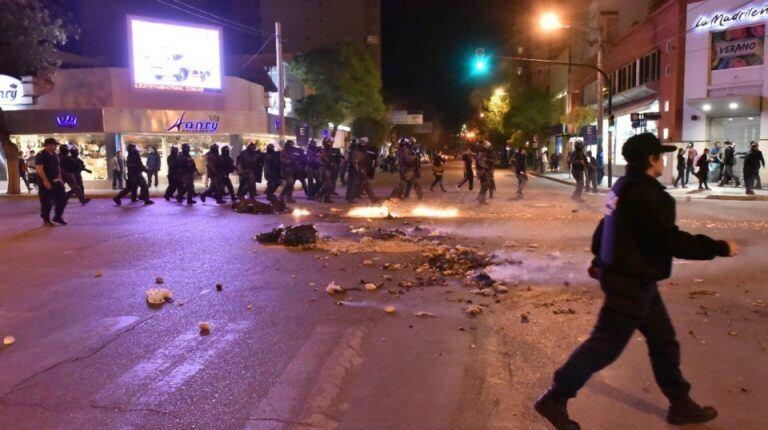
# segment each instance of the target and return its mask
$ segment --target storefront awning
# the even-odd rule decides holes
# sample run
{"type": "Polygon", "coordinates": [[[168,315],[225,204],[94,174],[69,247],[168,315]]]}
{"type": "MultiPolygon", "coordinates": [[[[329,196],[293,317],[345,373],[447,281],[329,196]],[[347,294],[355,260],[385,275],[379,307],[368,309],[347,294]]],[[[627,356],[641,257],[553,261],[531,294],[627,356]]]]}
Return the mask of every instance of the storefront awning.
{"type": "Polygon", "coordinates": [[[686,100],[688,105],[702,112],[710,118],[719,118],[738,117],[757,116],[761,114],[761,97],[757,95],[740,95],[738,96],[716,97],[693,99],[686,100]]]}

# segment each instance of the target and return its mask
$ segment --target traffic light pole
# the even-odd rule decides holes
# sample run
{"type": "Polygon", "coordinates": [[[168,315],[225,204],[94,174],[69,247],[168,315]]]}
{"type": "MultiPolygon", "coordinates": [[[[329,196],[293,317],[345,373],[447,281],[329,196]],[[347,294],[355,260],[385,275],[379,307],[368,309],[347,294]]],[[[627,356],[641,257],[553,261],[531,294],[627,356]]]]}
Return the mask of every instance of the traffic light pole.
{"type": "MultiPolygon", "coordinates": [[[[599,73],[607,84],[608,92],[608,100],[607,113],[609,118],[613,118],[612,109],[612,86],[610,76],[601,68],[592,64],[567,62],[552,60],[548,60],[509,56],[498,57],[505,60],[548,64],[553,65],[559,65],[577,67],[584,67],[592,69],[599,73]]],[[[608,164],[607,168],[608,184],[610,188],[613,182],[612,177],[613,154],[612,135],[610,128],[613,125],[609,123],[608,144],[608,164]]],[[[599,138],[599,143],[598,152],[602,152],[602,134],[599,138]]],[[[602,103],[598,105],[599,112],[602,112],[602,103]]]]}

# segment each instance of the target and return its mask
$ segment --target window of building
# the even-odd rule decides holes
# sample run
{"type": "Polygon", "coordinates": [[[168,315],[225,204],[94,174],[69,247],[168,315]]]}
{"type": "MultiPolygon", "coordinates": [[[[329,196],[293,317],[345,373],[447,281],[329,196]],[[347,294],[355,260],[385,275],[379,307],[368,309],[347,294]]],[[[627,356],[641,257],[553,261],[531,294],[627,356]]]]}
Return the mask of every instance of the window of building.
{"type": "Polygon", "coordinates": [[[521,55],[522,54],[524,53],[524,50],[522,46],[518,46],[517,49],[517,53],[521,55]]]}
{"type": "Polygon", "coordinates": [[[667,64],[665,67],[665,76],[668,77],[672,75],[672,66],[671,64],[667,64]]]}

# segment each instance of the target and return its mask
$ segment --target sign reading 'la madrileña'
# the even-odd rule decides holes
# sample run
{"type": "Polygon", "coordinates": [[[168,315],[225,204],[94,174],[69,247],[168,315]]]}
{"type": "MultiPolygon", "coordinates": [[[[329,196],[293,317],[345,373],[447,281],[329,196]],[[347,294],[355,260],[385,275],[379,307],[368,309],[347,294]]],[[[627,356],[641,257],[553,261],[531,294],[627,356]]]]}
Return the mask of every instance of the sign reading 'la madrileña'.
{"type": "Polygon", "coordinates": [[[220,118],[216,115],[209,116],[207,120],[201,121],[195,121],[185,120],[186,112],[182,112],[178,119],[166,130],[187,133],[215,133],[219,127],[220,118]]]}
{"type": "Polygon", "coordinates": [[[768,18],[768,2],[762,6],[756,7],[749,7],[732,11],[722,12],[718,12],[710,16],[702,16],[698,18],[692,30],[696,31],[723,28],[759,21],[768,18]]]}

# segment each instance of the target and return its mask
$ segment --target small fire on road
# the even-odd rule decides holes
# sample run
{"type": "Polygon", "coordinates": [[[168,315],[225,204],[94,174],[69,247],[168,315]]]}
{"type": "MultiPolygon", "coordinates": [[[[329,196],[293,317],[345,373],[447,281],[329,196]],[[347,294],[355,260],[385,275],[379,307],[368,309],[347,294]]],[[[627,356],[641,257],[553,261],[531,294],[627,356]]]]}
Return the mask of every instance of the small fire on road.
{"type": "Polygon", "coordinates": [[[443,218],[454,218],[458,217],[459,213],[458,209],[454,208],[434,208],[423,206],[418,206],[412,210],[411,214],[416,217],[443,218]]]}
{"type": "Polygon", "coordinates": [[[309,216],[310,212],[306,209],[300,208],[295,208],[292,213],[293,217],[298,219],[302,217],[309,216]]]}
{"type": "Polygon", "coordinates": [[[387,218],[394,215],[390,213],[389,208],[385,205],[380,206],[373,206],[352,208],[346,215],[353,218],[387,218]]]}

